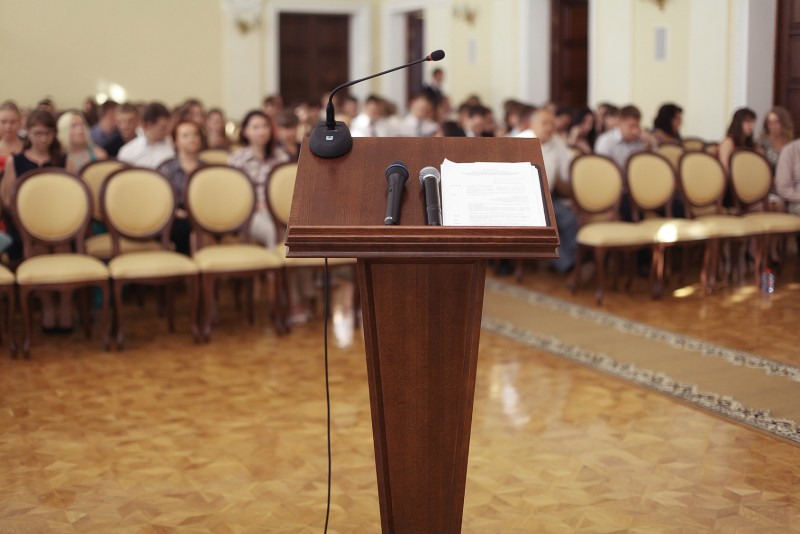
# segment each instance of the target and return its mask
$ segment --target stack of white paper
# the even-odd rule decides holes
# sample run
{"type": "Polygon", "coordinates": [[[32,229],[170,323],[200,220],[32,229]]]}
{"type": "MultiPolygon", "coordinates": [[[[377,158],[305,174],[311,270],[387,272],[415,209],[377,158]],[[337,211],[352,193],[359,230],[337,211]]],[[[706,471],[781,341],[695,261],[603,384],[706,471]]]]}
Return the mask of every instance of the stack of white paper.
{"type": "Polygon", "coordinates": [[[445,159],[441,169],[441,178],[443,221],[444,226],[546,226],[545,211],[540,176],[537,168],[529,163],[455,163],[445,159]]]}

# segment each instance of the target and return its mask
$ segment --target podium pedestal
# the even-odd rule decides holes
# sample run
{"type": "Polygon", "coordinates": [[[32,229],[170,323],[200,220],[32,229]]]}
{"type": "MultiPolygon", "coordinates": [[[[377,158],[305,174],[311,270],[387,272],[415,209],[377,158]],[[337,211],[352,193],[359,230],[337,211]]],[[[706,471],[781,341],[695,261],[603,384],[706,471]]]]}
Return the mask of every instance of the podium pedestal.
{"type": "Polygon", "coordinates": [[[546,179],[542,171],[542,188],[548,220],[547,227],[426,227],[423,194],[415,175],[423,166],[438,165],[446,158],[455,161],[529,161],[543,168],[539,143],[537,139],[395,138],[358,138],[349,154],[332,161],[313,157],[304,143],[286,241],[290,257],[358,257],[358,280],[361,296],[382,529],[384,533],[444,534],[461,532],[486,267],[488,258],[554,258],[558,240],[546,179]],[[406,184],[399,226],[382,226],[386,197],[385,167],[397,159],[404,161],[412,174],[406,184]]]}

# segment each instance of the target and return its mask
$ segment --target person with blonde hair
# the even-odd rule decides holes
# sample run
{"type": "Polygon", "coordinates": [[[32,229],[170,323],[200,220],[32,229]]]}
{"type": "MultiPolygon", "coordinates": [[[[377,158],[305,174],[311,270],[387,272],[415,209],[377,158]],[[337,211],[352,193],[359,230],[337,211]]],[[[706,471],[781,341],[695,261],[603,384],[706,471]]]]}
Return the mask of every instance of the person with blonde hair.
{"type": "Polygon", "coordinates": [[[779,106],[774,106],[766,115],[761,136],[758,141],[758,147],[762,149],[766,158],[770,163],[773,169],[776,167],[781,150],[794,139],[794,124],[790,113],[786,108],[779,106]]]}
{"type": "Polygon", "coordinates": [[[82,114],[76,111],[67,111],[60,116],[57,122],[57,135],[65,157],[65,167],[68,172],[77,174],[88,164],[95,161],[107,159],[107,153],[92,142],[88,123],[82,114]]]}
{"type": "Polygon", "coordinates": [[[23,139],[19,136],[22,123],[21,114],[19,109],[13,101],[8,100],[0,104],[0,176],[6,164],[13,156],[23,150],[23,139]]]}

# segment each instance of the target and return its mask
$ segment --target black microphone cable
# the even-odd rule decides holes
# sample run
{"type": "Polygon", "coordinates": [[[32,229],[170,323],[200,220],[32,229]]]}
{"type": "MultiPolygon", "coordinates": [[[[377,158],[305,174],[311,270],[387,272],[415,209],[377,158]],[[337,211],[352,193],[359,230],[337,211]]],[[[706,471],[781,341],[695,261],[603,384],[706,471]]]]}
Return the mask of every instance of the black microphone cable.
{"type": "Polygon", "coordinates": [[[328,349],[329,289],[328,281],[329,277],[328,266],[328,258],[324,258],[323,302],[324,308],[323,316],[324,322],[323,330],[324,342],[325,389],[326,393],[327,421],[327,502],[324,533],[327,534],[331,505],[331,490],[332,470],[331,447],[331,408],[330,397],[329,374],[328,349]]]}

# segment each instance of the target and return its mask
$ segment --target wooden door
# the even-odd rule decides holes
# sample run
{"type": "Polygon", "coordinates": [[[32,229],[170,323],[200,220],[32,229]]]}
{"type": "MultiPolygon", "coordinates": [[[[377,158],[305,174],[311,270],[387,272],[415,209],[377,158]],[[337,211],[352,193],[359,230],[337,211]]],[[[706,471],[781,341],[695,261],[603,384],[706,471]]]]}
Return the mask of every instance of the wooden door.
{"type": "Polygon", "coordinates": [[[588,97],[588,0],[551,0],[552,14],[551,39],[551,100],[559,104],[576,108],[586,106],[588,97]]]}
{"type": "MultiPolygon", "coordinates": [[[[420,59],[426,55],[423,49],[424,19],[422,11],[411,12],[406,15],[406,33],[407,37],[406,50],[406,62],[408,63],[420,59]]],[[[407,76],[406,80],[407,96],[409,98],[418,93],[423,89],[423,64],[418,64],[407,69],[407,76]]]]}
{"type": "Polygon", "coordinates": [[[780,0],[778,4],[775,64],[774,103],[788,108],[793,118],[797,134],[800,123],[800,0],[780,0]]]}
{"type": "Polygon", "coordinates": [[[340,15],[280,13],[280,44],[279,61],[280,91],[286,103],[312,100],[317,101],[337,86],[348,81],[349,67],[349,15],[340,15]]]}

